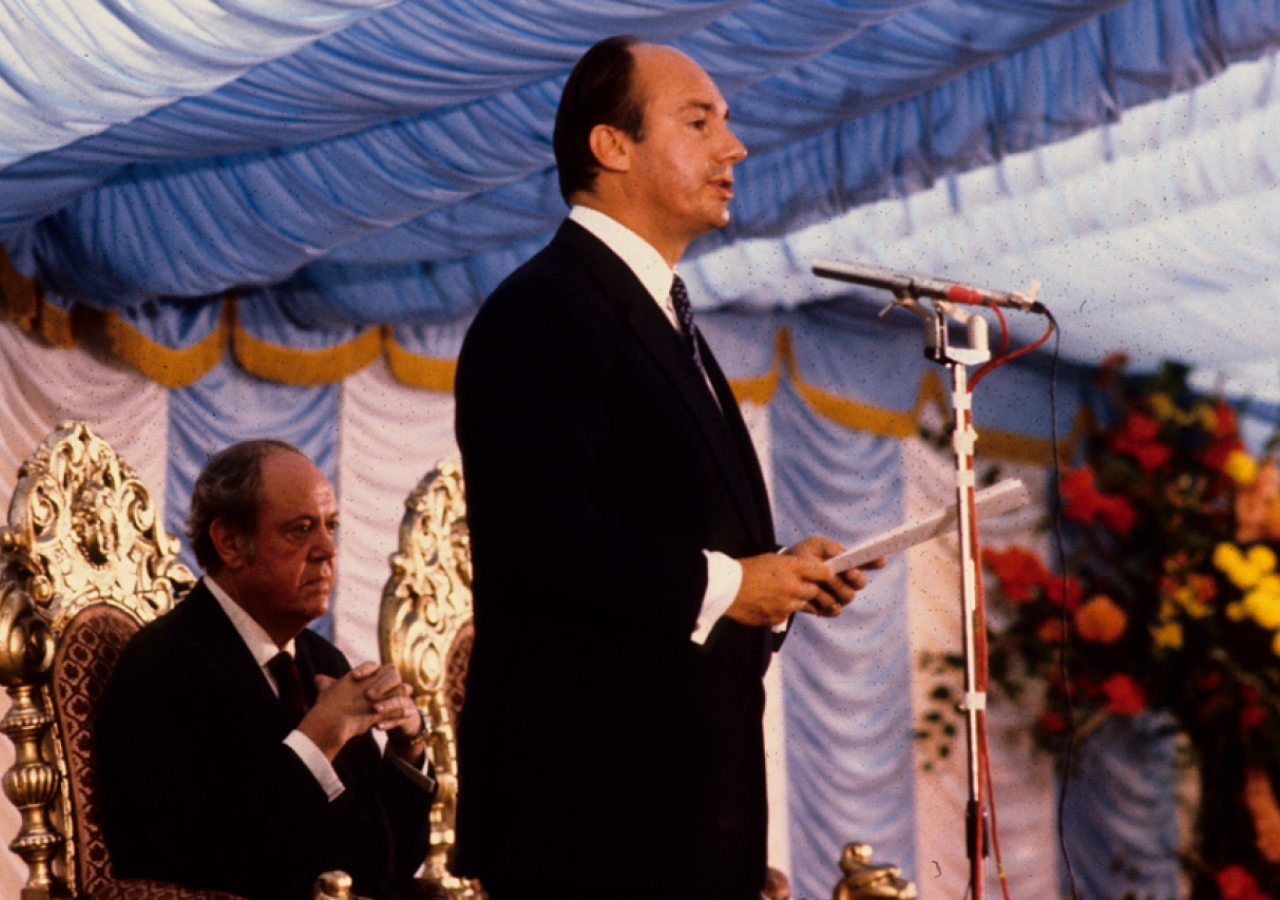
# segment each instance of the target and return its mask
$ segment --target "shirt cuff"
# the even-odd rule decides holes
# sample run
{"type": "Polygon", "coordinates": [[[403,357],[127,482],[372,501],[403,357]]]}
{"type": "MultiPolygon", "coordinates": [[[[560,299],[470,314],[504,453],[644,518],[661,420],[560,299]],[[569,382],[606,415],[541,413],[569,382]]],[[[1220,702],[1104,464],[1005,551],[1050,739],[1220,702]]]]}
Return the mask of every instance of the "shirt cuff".
{"type": "Polygon", "coordinates": [[[704,550],[708,574],[707,585],[701,608],[691,640],[700,645],[705,642],[716,622],[731,606],[741,586],[743,574],[741,563],[723,553],[704,550]]]}
{"type": "Polygon", "coordinates": [[[309,737],[295,729],[283,740],[286,746],[290,747],[311,772],[331,802],[344,792],[344,785],[329,761],[309,737]]]}
{"type": "MultiPolygon", "coordinates": [[[[393,752],[388,750],[385,754],[400,771],[413,782],[429,792],[436,791],[436,780],[420,768],[408,762],[393,752]]],[[[429,753],[424,757],[423,766],[429,766],[429,753]]]]}

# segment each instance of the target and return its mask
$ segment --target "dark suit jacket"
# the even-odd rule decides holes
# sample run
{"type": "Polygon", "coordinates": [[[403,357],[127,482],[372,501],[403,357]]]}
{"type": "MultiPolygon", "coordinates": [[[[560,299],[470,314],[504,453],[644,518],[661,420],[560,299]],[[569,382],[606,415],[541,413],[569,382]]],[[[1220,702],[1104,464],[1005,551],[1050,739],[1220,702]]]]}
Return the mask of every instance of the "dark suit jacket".
{"type": "MultiPolygon", "coordinates": [[[[313,880],[323,871],[341,868],[353,876],[357,894],[382,898],[392,884],[409,878],[424,858],[429,832],[428,815],[433,794],[383,757],[370,734],[349,741],[333,764],[347,789],[331,803],[309,770],[283,740],[290,730],[280,703],[235,628],[202,581],[175,609],[142,629],[127,646],[106,693],[98,725],[98,766],[103,800],[105,836],[119,877],[150,877],[267,900],[308,897],[313,880]]],[[[296,660],[311,701],[315,673],[339,677],[350,669],[343,655],[321,636],[306,630],[296,638],[296,660]]]]}
{"type": "Polygon", "coordinates": [[[769,630],[720,620],[704,647],[690,641],[706,586],[705,548],[738,557],[776,550],[764,480],[737,405],[707,346],[701,348],[721,409],[672,326],[627,266],[588,231],[567,221],[549,246],[509,277],[486,302],[468,333],[458,363],[456,429],[465,472],[474,567],[475,641],[460,728],[459,869],[496,884],[515,878],[590,888],[610,897],[757,896],[764,877],[766,817],[762,732],[763,678],[775,643],[769,630]]]}

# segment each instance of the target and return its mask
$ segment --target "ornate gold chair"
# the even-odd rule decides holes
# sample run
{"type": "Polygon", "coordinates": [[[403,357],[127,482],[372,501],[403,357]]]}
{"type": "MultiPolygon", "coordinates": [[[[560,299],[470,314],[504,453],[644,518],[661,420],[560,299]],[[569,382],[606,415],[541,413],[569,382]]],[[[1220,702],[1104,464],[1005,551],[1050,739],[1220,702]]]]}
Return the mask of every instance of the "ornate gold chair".
{"type": "MultiPolygon", "coordinates": [[[[237,900],[226,893],[192,890],[166,882],[116,878],[103,838],[93,733],[100,700],[126,642],[142,625],[167,611],[194,582],[191,572],[175,559],[179,541],[165,533],[148,490],[108,444],[81,422],[63,421],[20,468],[6,526],[0,529],[0,682],[6,686],[12,703],[0,726],[15,748],[15,763],[3,776],[3,792],[21,813],[20,831],[10,847],[28,864],[28,878],[20,900],[78,897],[96,900],[237,900]]],[[[344,896],[351,881],[340,873],[330,873],[316,882],[319,896],[344,896]]]]}
{"type": "Polygon", "coordinates": [[[0,679],[8,689],[12,704],[0,727],[15,746],[15,765],[4,775],[4,793],[21,812],[22,825],[10,847],[24,859],[30,869],[22,900],[69,896],[175,898],[227,896],[189,891],[176,886],[115,879],[103,839],[93,745],[98,702],[123,648],[137,628],[171,608],[177,596],[193,584],[192,574],[176,560],[177,540],[165,534],[148,490],[105,442],[82,423],[62,422],[20,469],[6,527],[0,530],[0,679]]]}
{"type": "Polygon", "coordinates": [[[466,520],[463,478],[458,464],[444,461],[425,476],[405,500],[406,511],[401,521],[398,551],[390,559],[392,574],[383,590],[378,627],[381,658],[396,665],[404,681],[413,687],[415,701],[424,714],[431,732],[426,744],[440,784],[431,815],[432,837],[424,875],[445,887],[456,898],[476,897],[469,883],[457,879],[446,869],[454,838],[457,773],[453,725],[463,704],[466,672],[473,639],[469,537],[466,520]]]}

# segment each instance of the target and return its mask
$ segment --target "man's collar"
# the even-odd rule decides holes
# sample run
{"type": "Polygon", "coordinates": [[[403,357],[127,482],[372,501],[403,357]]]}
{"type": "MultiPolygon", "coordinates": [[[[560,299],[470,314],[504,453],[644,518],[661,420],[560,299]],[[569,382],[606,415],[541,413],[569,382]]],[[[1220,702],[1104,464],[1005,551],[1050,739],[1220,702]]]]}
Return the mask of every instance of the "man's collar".
{"type": "MultiPolygon", "coordinates": [[[[219,604],[252,654],[259,666],[265,666],[269,660],[278,654],[280,649],[256,620],[229,596],[226,592],[213,578],[205,576],[202,580],[219,604]]],[[[291,639],[284,648],[290,655],[294,655],[295,647],[294,640],[291,639]]]]}
{"type": "Polygon", "coordinates": [[[663,307],[667,304],[673,280],[673,271],[659,252],[650,244],[634,232],[605,213],[583,205],[576,205],[571,208],[569,219],[583,227],[601,241],[629,267],[650,295],[663,307]]]}

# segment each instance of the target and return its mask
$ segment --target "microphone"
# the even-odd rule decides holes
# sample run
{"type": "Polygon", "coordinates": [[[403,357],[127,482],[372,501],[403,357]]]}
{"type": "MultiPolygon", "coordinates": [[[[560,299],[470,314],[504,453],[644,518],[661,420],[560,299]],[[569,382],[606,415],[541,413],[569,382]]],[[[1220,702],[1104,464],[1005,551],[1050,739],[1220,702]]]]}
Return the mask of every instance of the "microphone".
{"type": "Polygon", "coordinates": [[[1027,293],[1001,292],[972,287],[928,277],[906,274],[870,265],[817,260],[811,269],[817,276],[888,290],[898,297],[905,295],[915,298],[930,297],[968,305],[991,305],[1028,312],[1047,313],[1046,308],[1034,299],[1039,286],[1037,281],[1027,293]]]}

